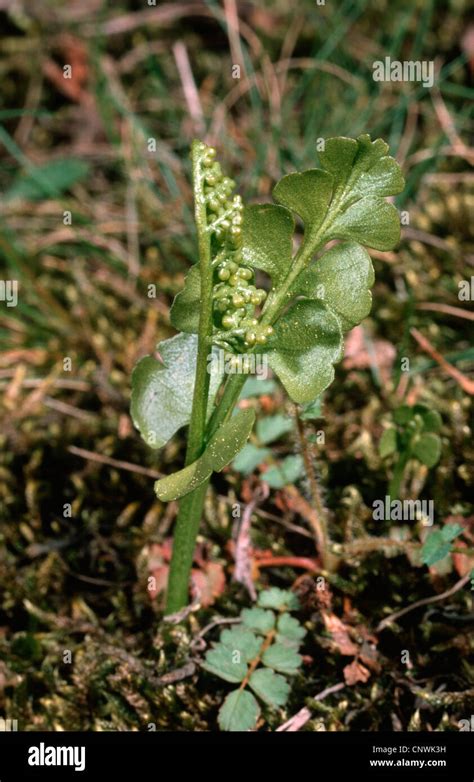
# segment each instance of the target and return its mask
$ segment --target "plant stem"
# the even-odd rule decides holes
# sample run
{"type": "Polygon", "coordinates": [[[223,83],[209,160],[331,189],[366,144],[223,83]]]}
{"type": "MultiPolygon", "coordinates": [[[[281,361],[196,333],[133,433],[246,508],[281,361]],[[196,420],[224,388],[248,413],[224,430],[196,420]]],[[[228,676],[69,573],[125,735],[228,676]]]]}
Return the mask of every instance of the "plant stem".
{"type": "Polygon", "coordinates": [[[207,231],[206,205],[203,189],[202,166],[200,156],[199,142],[193,142],[192,150],[194,195],[195,205],[195,219],[197,230],[198,240],[201,294],[196,373],[191,416],[188,437],[186,457],[186,465],[196,460],[201,454],[203,449],[209,392],[210,376],[208,369],[208,355],[211,348],[212,322],[213,271],[211,261],[210,235],[207,231]]]}
{"type": "Polygon", "coordinates": [[[393,475],[389,485],[389,489],[388,489],[391,500],[395,500],[399,498],[401,484],[405,470],[409,457],[408,453],[402,453],[399,458],[394,468],[393,475]]]}
{"type": "Polygon", "coordinates": [[[322,567],[331,572],[337,568],[338,558],[331,553],[331,543],[328,530],[327,517],[326,510],[322,501],[313,460],[314,458],[310,444],[307,439],[303,422],[300,417],[297,406],[295,404],[294,413],[296,422],[298,438],[302,453],[306,474],[308,479],[315,512],[314,527],[315,540],[317,549],[321,559],[322,567]]]}
{"type": "Polygon", "coordinates": [[[260,663],[264,653],[274,640],[277,632],[276,627],[268,631],[264,638],[256,657],[251,660],[247,673],[240,685],[238,690],[243,690],[248,684],[252,674],[259,664],[260,663]]]}
{"type": "Polygon", "coordinates": [[[213,436],[220,425],[229,417],[237,402],[248,375],[244,374],[237,374],[229,376],[225,384],[223,393],[219,403],[210,417],[206,432],[206,438],[207,442],[213,436]]]}
{"type": "Polygon", "coordinates": [[[202,515],[202,511],[209,481],[207,480],[196,489],[182,498],[179,504],[179,511],[175,528],[173,542],[173,551],[168,583],[166,614],[176,613],[188,603],[189,576],[192,564],[196,540],[202,515]]]}
{"type": "MultiPolygon", "coordinates": [[[[186,466],[195,461],[203,452],[209,392],[210,376],[208,370],[208,356],[212,331],[212,307],[213,273],[211,258],[210,235],[207,230],[206,204],[203,189],[203,177],[201,157],[201,143],[194,141],[192,147],[192,157],[195,223],[197,228],[201,285],[201,297],[195,382],[185,461],[186,466]]],[[[188,601],[189,576],[206,492],[209,481],[207,481],[181,500],[174,533],[173,548],[168,587],[166,613],[174,613],[184,607],[188,601]]]]}
{"type": "MultiPolygon", "coordinates": [[[[206,493],[209,484],[208,480],[195,490],[181,499],[174,535],[172,560],[169,578],[166,613],[174,613],[186,605],[188,598],[188,584],[194,549],[206,493]]],[[[209,440],[218,428],[231,413],[234,408],[247,377],[246,375],[231,375],[227,380],[221,400],[214,410],[207,427],[205,440],[209,440]]]]}

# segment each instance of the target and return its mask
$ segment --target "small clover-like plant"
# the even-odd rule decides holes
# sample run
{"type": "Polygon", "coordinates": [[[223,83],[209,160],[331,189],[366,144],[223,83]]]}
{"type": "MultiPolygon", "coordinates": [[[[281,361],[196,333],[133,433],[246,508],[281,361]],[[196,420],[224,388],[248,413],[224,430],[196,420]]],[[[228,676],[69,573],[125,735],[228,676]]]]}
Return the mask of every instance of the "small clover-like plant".
{"type": "Polygon", "coordinates": [[[297,650],[307,632],[297,619],[290,615],[290,611],[299,609],[298,598],[290,591],[277,588],[271,588],[260,593],[256,607],[241,611],[241,624],[222,631],[219,641],[206,653],[202,668],[230,683],[238,685],[226,697],[219,711],[218,722],[223,731],[246,731],[254,729],[261,713],[260,702],[274,710],[284,706],[289,696],[290,686],[287,678],[297,674],[303,660],[297,650]]]}
{"type": "Polygon", "coordinates": [[[454,541],[459,535],[463,533],[464,529],[460,524],[445,524],[441,529],[430,532],[426,538],[421,550],[422,562],[427,565],[431,566],[447,557],[452,551],[454,541]]]}
{"type": "Polygon", "coordinates": [[[245,206],[240,196],[234,193],[235,183],[223,173],[213,148],[194,140],[191,152],[198,256],[171,308],[171,323],[180,333],[158,345],[159,358],[144,356],[133,370],[131,415],[148,446],[160,449],[182,426],[189,425],[184,469],[155,482],[156,495],[163,501],[180,499],[168,588],[167,611],[176,612],[187,603],[190,569],[207,486],[213,472],[222,470],[244,447],[256,417],[251,407],[233,413],[246,379],[245,371],[224,374],[223,362],[212,360],[219,350],[236,370],[242,365],[241,357],[262,353],[294,403],[310,405],[334,379],[334,365],[343,355],[343,335],[369,314],[374,273],[366,246],[381,250],[393,249],[400,237],[398,210],[384,198],[402,192],[404,179],[385,142],[362,135],[355,139],[341,137],[328,139],[320,156],[321,167],[284,176],[273,190],[274,203],[245,206]],[[303,223],[303,235],[295,252],[295,217],[303,223]],[[271,280],[267,291],[256,282],[261,271],[271,280]]]}
{"type": "Polygon", "coordinates": [[[391,457],[395,459],[392,478],[389,484],[389,494],[392,499],[397,499],[399,496],[401,484],[407,464],[413,458],[429,468],[434,467],[440,459],[441,453],[441,439],[439,434],[442,424],[442,419],[438,412],[423,405],[418,404],[413,406],[404,405],[396,409],[393,414],[393,421],[394,425],[385,430],[379,443],[379,452],[382,458],[391,457]]]}
{"type": "MultiPolygon", "coordinates": [[[[261,417],[257,422],[254,442],[248,442],[233,461],[233,468],[244,475],[248,475],[260,464],[272,458],[272,450],[267,446],[294,429],[294,421],[287,416],[280,414],[261,417]]],[[[301,454],[291,454],[280,460],[272,463],[262,476],[266,483],[272,488],[279,488],[295,482],[304,475],[304,462],[301,454]]]]}

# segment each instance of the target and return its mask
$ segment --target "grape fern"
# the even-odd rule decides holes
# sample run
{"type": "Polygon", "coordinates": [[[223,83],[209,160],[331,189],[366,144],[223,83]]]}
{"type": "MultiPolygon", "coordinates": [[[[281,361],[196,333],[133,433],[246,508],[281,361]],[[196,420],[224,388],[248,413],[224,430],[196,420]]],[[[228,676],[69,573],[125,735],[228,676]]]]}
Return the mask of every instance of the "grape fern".
{"type": "MultiPolygon", "coordinates": [[[[236,363],[240,355],[262,352],[294,403],[309,404],[334,380],[334,364],[342,358],[344,334],[369,314],[374,275],[370,257],[363,245],[380,250],[392,249],[399,241],[400,227],[397,209],[384,198],[401,192],[405,184],[397,162],[387,154],[388,146],[380,139],[373,142],[367,134],[355,140],[343,137],[328,139],[320,156],[321,167],[284,176],[272,191],[275,203],[244,206],[239,195],[232,195],[236,183],[223,175],[213,148],[194,140],[191,152],[199,262],[190,269],[183,291],[178,294],[171,309],[171,323],[180,333],[158,345],[162,361],[146,355],[135,367],[132,379],[132,419],[151,448],[161,448],[182,426],[189,425],[184,469],[155,482],[156,495],[163,501],[181,500],[174,539],[167,603],[168,612],[177,611],[187,603],[189,574],[206,491],[212,472],[222,470],[243,447],[251,431],[255,415],[251,408],[233,412],[247,377],[245,373],[224,375],[208,358],[220,348],[236,363]],[[264,271],[272,283],[268,292],[255,285],[255,272],[264,271]],[[303,223],[303,238],[294,253],[295,214],[303,223]],[[339,240],[324,253],[325,246],[339,240]]],[[[328,555],[323,544],[320,554],[324,562],[328,555]]]]}

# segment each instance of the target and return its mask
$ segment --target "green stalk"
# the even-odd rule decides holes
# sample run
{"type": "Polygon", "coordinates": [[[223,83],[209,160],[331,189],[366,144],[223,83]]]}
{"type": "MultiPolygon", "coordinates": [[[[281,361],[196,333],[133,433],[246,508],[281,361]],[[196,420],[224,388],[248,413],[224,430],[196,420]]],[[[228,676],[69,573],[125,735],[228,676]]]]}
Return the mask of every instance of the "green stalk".
{"type": "MultiPolygon", "coordinates": [[[[195,222],[197,228],[201,285],[201,297],[196,372],[191,416],[189,428],[185,464],[188,465],[198,459],[204,448],[204,438],[209,394],[210,374],[208,370],[208,355],[211,347],[213,274],[211,258],[210,235],[207,229],[206,204],[203,189],[203,176],[201,160],[201,144],[195,141],[192,146],[192,160],[195,222]]],[[[189,577],[208,481],[181,499],[174,534],[173,549],[168,586],[166,613],[174,613],[184,607],[188,601],[189,577]]]]}
{"type": "Polygon", "coordinates": [[[403,478],[404,472],[410,456],[405,452],[400,455],[393,472],[392,478],[389,484],[389,495],[391,500],[399,499],[401,483],[403,478]]]}
{"type": "Polygon", "coordinates": [[[205,497],[209,483],[208,479],[196,489],[182,498],[179,503],[179,510],[173,538],[173,551],[168,583],[166,614],[176,613],[189,603],[188,593],[189,579],[197,536],[202,515],[205,497]]]}
{"type": "Polygon", "coordinates": [[[224,387],[224,391],[218,405],[214,410],[211,416],[206,432],[206,439],[207,441],[214,435],[218,428],[231,414],[237,402],[248,375],[243,374],[239,375],[235,374],[229,376],[224,387]]]}

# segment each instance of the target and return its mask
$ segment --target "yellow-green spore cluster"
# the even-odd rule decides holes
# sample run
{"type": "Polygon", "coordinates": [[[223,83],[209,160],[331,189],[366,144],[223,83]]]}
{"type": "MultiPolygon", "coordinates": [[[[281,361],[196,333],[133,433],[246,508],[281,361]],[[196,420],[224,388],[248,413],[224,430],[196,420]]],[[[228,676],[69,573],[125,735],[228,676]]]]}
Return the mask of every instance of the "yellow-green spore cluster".
{"type": "Polygon", "coordinates": [[[226,259],[221,262],[217,268],[217,277],[218,281],[214,286],[214,306],[216,311],[220,316],[220,322],[223,330],[242,336],[246,347],[256,344],[265,344],[268,337],[274,332],[272,327],[262,327],[255,315],[256,308],[262,305],[266,297],[266,293],[263,289],[259,289],[253,284],[254,280],[253,270],[248,267],[238,264],[235,254],[233,260],[226,259]]]}
{"type": "Polygon", "coordinates": [[[222,330],[225,341],[235,348],[248,348],[257,344],[264,345],[273,333],[272,326],[262,326],[256,316],[256,308],[261,307],[266,297],[266,291],[256,287],[253,270],[242,263],[242,241],[243,207],[240,195],[231,195],[236,185],[233,180],[223,175],[220,164],[215,160],[216,152],[214,148],[203,145],[202,163],[203,167],[204,193],[210,226],[219,248],[216,254],[215,281],[213,290],[215,321],[216,326],[222,330]]]}

